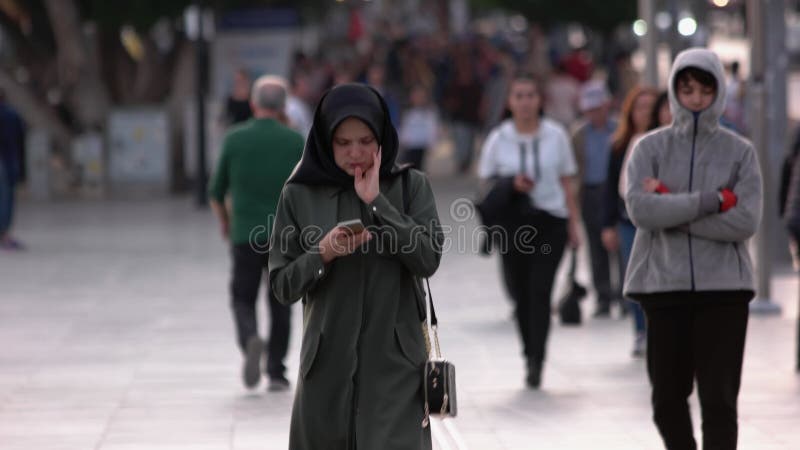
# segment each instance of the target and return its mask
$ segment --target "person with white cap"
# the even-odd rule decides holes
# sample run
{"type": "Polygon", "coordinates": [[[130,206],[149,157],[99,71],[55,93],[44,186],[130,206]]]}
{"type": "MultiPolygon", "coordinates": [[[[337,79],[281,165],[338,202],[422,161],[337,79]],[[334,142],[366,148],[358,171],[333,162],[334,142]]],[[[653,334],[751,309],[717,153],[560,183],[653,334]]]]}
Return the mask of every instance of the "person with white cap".
{"type": "Polygon", "coordinates": [[[584,84],[580,92],[579,107],[584,119],[577,124],[572,133],[572,142],[578,169],[578,197],[581,201],[583,222],[589,245],[588,249],[591,262],[593,285],[597,295],[597,309],[594,316],[608,317],[613,296],[610,279],[609,253],[603,245],[601,238],[604,213],[597,205],[602,205],[604,196],[610,150],[610,139],[618,124],[609,115],[611,97],[603,81],[599,80],[590,80],[584,84]]]}

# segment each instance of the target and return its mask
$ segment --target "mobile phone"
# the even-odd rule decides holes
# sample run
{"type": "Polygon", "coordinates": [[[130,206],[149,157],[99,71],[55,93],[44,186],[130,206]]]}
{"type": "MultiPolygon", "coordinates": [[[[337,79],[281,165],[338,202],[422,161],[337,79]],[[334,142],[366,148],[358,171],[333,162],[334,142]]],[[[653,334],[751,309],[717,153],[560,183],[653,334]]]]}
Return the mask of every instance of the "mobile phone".
{"type": "Polygon", "coordinates": [[[360,234],[365,228],[363,224],[360,219],[354,219],[352,220],[344,221],[337,224],[337,227],[343,228],[347,230],[348,234],[355,235],[360,234]]]}

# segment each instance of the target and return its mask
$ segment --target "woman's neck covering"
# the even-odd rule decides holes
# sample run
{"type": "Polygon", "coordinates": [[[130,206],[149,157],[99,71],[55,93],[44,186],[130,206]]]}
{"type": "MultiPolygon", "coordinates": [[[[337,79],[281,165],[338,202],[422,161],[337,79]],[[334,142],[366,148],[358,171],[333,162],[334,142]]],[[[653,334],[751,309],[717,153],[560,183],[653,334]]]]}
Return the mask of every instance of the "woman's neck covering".
{"type": "Polygon", "coordinates": [[[408,166],[396,166],[395,161],[399,148],[397,133],[389,117],[388,108],[384,100],[376,90],[368,85],[351,83],[336,86],[324,94],[315,111],[312,128],[308,136],[301,160],[286,183],[294,183],[314,185],[327,185],[343,187],[352,187],[354,183],[353,177],[337,166],[334,159],[332,143],[335,130],[347,118],[354,117],[363,121],[372,131],[382,149],[382,158],[380,170],[381,179],[394,176],[405,170],[408,166]]]}

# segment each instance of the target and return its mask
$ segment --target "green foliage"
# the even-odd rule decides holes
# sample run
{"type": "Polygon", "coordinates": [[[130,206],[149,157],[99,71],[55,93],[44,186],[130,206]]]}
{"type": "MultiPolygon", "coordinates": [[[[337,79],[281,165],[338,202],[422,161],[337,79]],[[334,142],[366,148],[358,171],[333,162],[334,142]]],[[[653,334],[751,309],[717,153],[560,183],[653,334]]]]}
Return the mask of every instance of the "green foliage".
{"type": "Polygon", "coordinates": [[[612,31],[618,24],[631,22],[637,18],[637,0],[566,0],[562,1],[546,0],[470,0],[470,4],[474,7],[483,10],[498,8],[513,12],[519,12],[529,19],[545,27],[550,27],[560,23],[569,22],[577,22],[602,32],[612,31]]]}
{"type": "Polygon", "coordinates": [[[212,8],[218,14],[237,9],[279,7],[294,7],[303,13],[324,11],[333,4],[333,0],[208,0],[204,1],[180,0],[77,0],[83,17],[97,23],[102,29],[111,30],[118,29],[123,25],[132,25],[138,29],[143,30],[147,29],[163,17],[174,19],[181,18],[186,8],[194,3],[199,3],[206,7],[212,8]]]}

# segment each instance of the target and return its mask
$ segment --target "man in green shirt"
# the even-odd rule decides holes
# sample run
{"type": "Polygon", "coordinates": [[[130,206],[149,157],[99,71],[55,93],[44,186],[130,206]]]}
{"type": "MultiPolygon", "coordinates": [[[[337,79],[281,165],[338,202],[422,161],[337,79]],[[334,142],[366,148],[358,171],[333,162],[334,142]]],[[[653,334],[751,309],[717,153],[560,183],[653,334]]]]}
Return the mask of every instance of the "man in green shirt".
{"type": "MultiPolygon", "coordinates": [[[[260,361],[264,352],[264,344],[258,333],[256,314],[256,303],[263,273],[268,264],[268,243],[277,204],[284,184],[302,155],[304,139],[282,123],[287,95],[285,84],[279,77],[264,76],[254,82],[251,97],[253,118],[234,127],[225,136],[217,168],[210,187],[211,206],[220,223],[223,237],[231,243],[233,265],[231,285],[232,306],[237,332],[238,344],[244,356],[243,379],[246,386],[251,389],[258,384],[261,377],[260,361]]],[[[266,368],[270,390],[283,390],[289,387],[283,362],[288,348],[290,320],[290,309],[276,301],[271,289],[266,289],[271,321],[266,368]]]]}

